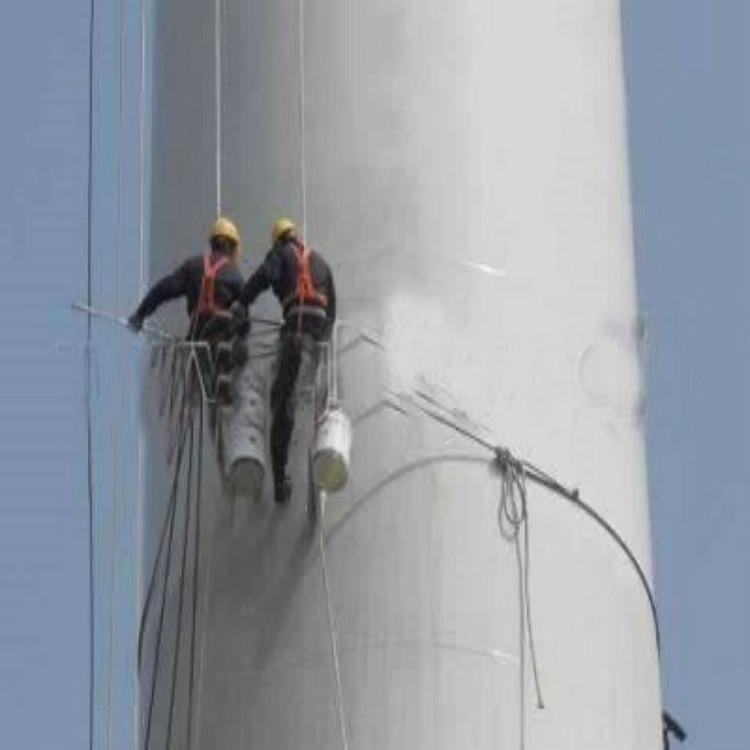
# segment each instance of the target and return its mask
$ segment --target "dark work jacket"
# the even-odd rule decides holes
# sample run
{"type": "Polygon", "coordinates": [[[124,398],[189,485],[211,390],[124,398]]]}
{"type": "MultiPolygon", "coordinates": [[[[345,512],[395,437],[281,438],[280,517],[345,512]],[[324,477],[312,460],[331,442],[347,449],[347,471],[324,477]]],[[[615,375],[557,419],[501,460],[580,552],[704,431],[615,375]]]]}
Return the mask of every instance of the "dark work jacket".
{"type": "MultiPolygon", "coordinates": [[[[267,254],[265,260],[244,285],[239,298],[244,305],[251,305],[259,295],[270,287],[286,313],[290,305],[288,301],[297,290],[298,263],[294,243],[290,241],[276,243],[267,254]]],[[[321,255],[314,250],[310,252],[310,270],[315,289],[327,297],[326,316],[329,333],[336,316],[336,298],[332,271],[321,255]]]]}
{"type": "MultiPolygon", "coordinates": [[[[137,314],[145,318],[151,315],[160,305],[169,300],[186,296],[188,316],[191,318],[199,303],[203,277],[203,255],[190,257],[171,274],[161,279],[151,288],[138,307],[137,314]]],[[[238,269],[230,264],[220,269],[217,275],[214,290],[215,302],[218,308],[227,308],[238,298],[243,285],[243,279],[238,269]]],[[[219,256],[214,254],[214,263],[219,256]]]]}

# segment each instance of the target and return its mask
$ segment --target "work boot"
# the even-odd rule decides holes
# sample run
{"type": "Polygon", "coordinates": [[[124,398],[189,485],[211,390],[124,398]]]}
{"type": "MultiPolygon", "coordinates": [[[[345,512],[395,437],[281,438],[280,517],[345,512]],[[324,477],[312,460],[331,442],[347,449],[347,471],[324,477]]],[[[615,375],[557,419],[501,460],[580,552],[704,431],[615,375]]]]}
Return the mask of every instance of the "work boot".
{"type": "Polygon", "coordinates": [[[280,505],[286,504],[290,500],[292,493],[292,486],[291,479],[286,475],[279,479],[276,479],[274,484],[275,502],[280,505]]]}

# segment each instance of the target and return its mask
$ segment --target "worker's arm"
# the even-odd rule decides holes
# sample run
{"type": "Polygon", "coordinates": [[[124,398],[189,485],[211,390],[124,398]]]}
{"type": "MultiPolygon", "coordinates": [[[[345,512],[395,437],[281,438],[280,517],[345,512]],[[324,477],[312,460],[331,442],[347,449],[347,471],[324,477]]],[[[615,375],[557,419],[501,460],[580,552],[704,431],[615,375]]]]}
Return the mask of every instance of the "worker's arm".
{"type": "Polygon", "coordinates": [[[238,297],[238,301],[245,307],[252,304],[259,295],[273,285],[278,284],[281,274],[281,259],[276,251],[272,249],[268,252],[264,261],[258,269],[252,274],[243,287],[238,297]]]}
{"type": "Polygon", "coordinates": [[[144,320],[155,312],[158,307],[166,301],[180,297],[187,293],[188,281],[188,266],[185,262],[175,271],[156,282],[143,299],[135,312],[129,319],[131,326],[137,330],[141,328],[144,320]]]}

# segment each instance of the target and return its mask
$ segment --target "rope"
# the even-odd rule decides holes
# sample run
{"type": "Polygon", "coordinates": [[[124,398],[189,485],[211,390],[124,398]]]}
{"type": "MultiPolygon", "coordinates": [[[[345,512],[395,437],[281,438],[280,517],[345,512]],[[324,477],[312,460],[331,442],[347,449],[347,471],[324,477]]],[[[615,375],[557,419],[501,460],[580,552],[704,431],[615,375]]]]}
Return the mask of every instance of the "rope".
{"type": "Polygon", "coordinates": [[[216,132],[215,146],[216,202],[216,216],[221,215],[222,199],[222,162],[221,158],[222,148],[222,117],[221,100],[222,78],[222,11],[221,0],[215,0],[214,30],[215,34],[214,44],[215,68],[215,102],[216,120],[215,124],[216,132]]]}
{"type": "MultiPolygon", "coordinates": [[[[114,727],[112,706],[113,700],[114,664],[117,640],[117,620],[114,615],[114,611],[119,575],[119,557],[117,550],[121,496],[118,467],[119,447],[117,421],[114,426],[110,453],[113,476],[113,493],[114,506],[110,537],[110,586],[108,607],[109,621],[109,641],[106,685],[107,747],[112,748],[114,727]]],[[[119,26],[118,45],[118,126],[116,168],[116,182],[115,257],[115,308],[119,310],[121,306],[121,287],[122,189],[124,125],[124,90],[126,38],[125,7],[123,0],[118,0],[118,22],[119,26]]],[[[116,348],[121,351],[121,340],[117,339],[116,348]]]]}
{"type": "MultiPolygon", "coordinates": [[[[201,715],[202,693],[203,695],[202,687],[205,664],[205,655],[206,629],[205,625],[201,629],[200,638],[198,666],[198,692],[195,704],[195,714],[199,720],[201,715]]],[[[213,578],[213,572],[215,561],[215,554],[213,536],[209,537],[208,562],[208,568],[205,586],[203,592],[202,611],[207,618],[208,608],[210,600],[210,588],[213,578]]],[[[189,744],[186,750],[191,750],[189,744]]]]}
{"type": "MultiPolygon", "coordinates": [[[[139,671],[142,663],[145,629],[155,591],[156,578],[168,533],[173,526],[183,452],[187,439],[187,429],[185,429],[179,440],[178,452],[167,509],[162,523],[157,550],[157,555],[151,573],[147,593],[140,620],[137,650],[139,671]]],[[[171,536],[169,542],[171,546],[171,536]]]]}
{"type": "Polygon", "coordinates": [[[321,525],[319,536],[319,553],[324,591],[326,603],[326,608],[332,663],[336,687],[335,700],[341,738],[342,750],[349,750],[349,745],[343,698],[343,692],[338,647],[338,635],[330,587],[327,572],[327,568],[324,533],[321,525]]]}
{"type": "MultiPolygon", "coordinates": [[[[95,566],[94,515],[93,449],[92,432],[93,424],[92,411],[92,319],[87,315],[85,359],[85,409],[87,469],[86,473],[88,512],[88,556],[89,568],[88,572],[89,594],[88,608],[89,650],[89,692],[88,696],[89,730],[89,749],[94,750],[95,670],[95,566]]],[[[88,158],[87,181],[87,237],[86,242],[87,282],[86,302],[91,307],[93,300],[93,211],[94,101],[95,13],[95,0],[90,0],[89,33],[89,81],[88,104],[88,158]]]]}
{"type": "Polygon", "coordinates": [[[413,405],[427,416],[455,431],[493,454],[495,459],[501,467],[509,462],[522,467],[525,479],[543,487],[564,498],[595,521],[622,550],[632,565],[641,583],[648,600],[653,620],[657,650],[660,651],[661,641],[657,609],[654,596],[647,578],[642,567],[627,543],[618,532],[599,512],[582,500],[577,489],[569,489],[547,473],[529,461],[515,458],[509,450],[495,445],[437,412],[413,400],[413,405]]]}
{"type": "Polygon", "coordinates": [[[175,700],[177,688],[177,676],[182,638],[183,620],[183,608],[187,563],[187,554],[189,539],[191,512],[192,478],[195,449],[195,433],[194,420],[190,422],[190,448],[187,472],[185,508],[185,517],[183,531],[182,554],[180,573],[180,582],[177,613],[177,629],[175,639],[175,648],[172,666],[172,671],[169,708],[165,749],[170,750],[172,736],[175,700]]]}
{"type": "Polygon", "coordinates": [[[203,430],[204,424],[203,403],[201,399],[199,410],[198,462],[196,500],[196,518],[194,532],[194,559],[192,597],[192,621],[190,653],[187,722],[187,739],[186,750],[191,750],[192,746],[193,707],[194,693],[196,654],[196,633],[200,556],[201,515],[202,493],[202,466],[203,430]]]}
{"type": "MultiPolygon", "coordinates": [[[[172,511],[171,515],[167,545],[167,553],[157,632],[157,641],[155,650],[154,665],[147,716],[147,723],[144,747],[148,750],[150,744],[155,697],[161,661],[161,653],[169,578],[171,571],[174,532],[176,512],[172,511]]],[[[179,463],[175,468],[175,481],[179,483],[179,472],[180,468],[179,463]]]]}
{"type": "Polygon", "coordinates": [[[529,523],[525,470],[522,465],[508,456],[504,456],[505,460],[500,466],[502,477],[500,501],[498,511],[498,523],[501,535],[508,541],[513,543],[517,564],[519,584],[520,653],[519,661],[520,667],[519,677],[520,685],[520,726],[521,748],[525,748],[525,707],[526,695],[525,658],[527,637],[534,678],[538,709],[544,709],[533,630],[533,621],[531,613],[529,523]]]}
{"type": "Polygon", "coordinates": [[[307,207],[306,142],[305,108],[306,104],[305,87],[305,38],[304,29],[305,13],[304,0],[298,0],[298,65],[299,97],[299,127],[300,149],[300,184],[302,219],[302,237],[307,238],[307,207]]]}
{"type": "MultiPolygon", "coordinates": [[[[142,298],[145,286],[146,262],[145,223],[146,113],[146,0],[139,0],[139,81],[138,104],[139,131],[138,156],[138,242],[139,256],[138,297],[142,298]]],[[[137,449],[138,496],[136,512],[136,547],[140,546],[143,533],[143,510],[145,503],[145,449],[143,431],[138,428],[137,449]]],[[[142,555],[138,555],[136,577],[136,603],[142,601],[142,555]]],[[[133,702],[133,736],[138,738],[139,701],[137,697],[133,702]]],[[[133,694],[139,696],[138,671],[133,670],[133,694]]]]}
{"type": "Polygon", "coordinates": [[[140,71],[139,94],[139,142],[138,177],[139,181],[138,194],[139,216],[138,235],[139,257],[139,298],[143,294],[145,283],[145,165],[146,139],[145,135],[146,127],[146,98],[145,94],[146,84],[146,0],[140,0],[140,71]]]}

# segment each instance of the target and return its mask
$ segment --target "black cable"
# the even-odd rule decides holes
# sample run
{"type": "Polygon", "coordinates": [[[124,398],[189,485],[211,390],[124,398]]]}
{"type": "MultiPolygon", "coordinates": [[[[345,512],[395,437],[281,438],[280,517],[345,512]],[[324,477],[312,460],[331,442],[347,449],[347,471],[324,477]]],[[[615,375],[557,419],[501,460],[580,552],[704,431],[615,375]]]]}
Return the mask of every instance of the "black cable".
{"type": "Polygon", "coordinates": [[[164,544],[171,520],[174,515],[177,495],[177,491],[184,447],[187,440],[187,428],[181,437],[175,471],[174,470],[170,497],[162,524],[155,561],[151,573],[139,625],[137,660],[139,671],[142,664],[142,657],[145,629],[153,597],[158,569],[164,548],[164,544]]]}
{"type": "Polygon", "coordinates": [[[594,520],[615,542],[625,554],[633,566],[639,578],[648,599],[654,625],[657,650],[661,651],[661,639],[657,608],[654,596],[644,570],[627,543],[618,532],[598,511],[581,499],[578,490],[570,490],[531,463],[524,461],[523,464],[529,479],[547,488],[566,499],[594,520]]]}
{"type": "Polygon", "coordinates": [[[195,676],[195,651],[197,643],[196,637],[197,619],[197,606],[199,591],[200,544],[201,526],[202,480],[203,446],[203,425],[204,421],[203,402],[201,399],[199,411],[198,463],[197,474],[196,509],[195,515],[193,585],[192,592],[192,623],[190,653],[188,699],[187,724],[187,741],[186,750],[192,750],[192,727],[193,703],[195,676]]]}
{"type": "MultiPolygon", "coordinates": [[[[171,515],[167,546],[167,556],[165,564],[165,569],[157,632],[157,640],[155,651],[154,664],[147,717],[146,737],[144,747],[148,750],[150,743],[156,689],[161,661],[160,657],[162,644],[167,595],[171,566],[175,520],[177,515],[176,510],[171,515]]],[[[175,474],[178,478],[180,466],[175,466],[175,474]]]]}
{"type": "Polygon", "coordinates": [[[192,505],[191,501],[192,493],[192,481],[193,463],[195,451],[195,433],[194,420],[190,422],[190,447],[189,452],[186,484],[184,521],[182,547],[182,555],[180,571],[180,583],[178,599],[176,632],[170,692],[170,697],[165,750],[169,750],[171,746],[175,700],[177,685],[177,675],[180,656],[180,648],[182,640],[183,618],[183,608],[189,538],[192,505]]]}
{"type": "Polygon", "coordinates": [[[492,444],[474,433],[422,404],[412,400],[413,405],[432,419],[452,429],[477,444],[493,453],[497,462],[501,468],[513,465],[522,467],[528,480],[545,487],[568,500],[599,524],[624,552],[636,571],[647,597],[651,611],[654,626],[657,651],[661,651],[661,639],[657,608],[654,596],[647,578],[638,560],[627,543],[611,524],[592,507],[582,500],[577,489],[573,490],[567,488],[543,470],[528,461],[516,459],[509,450],[492,444]]]}

